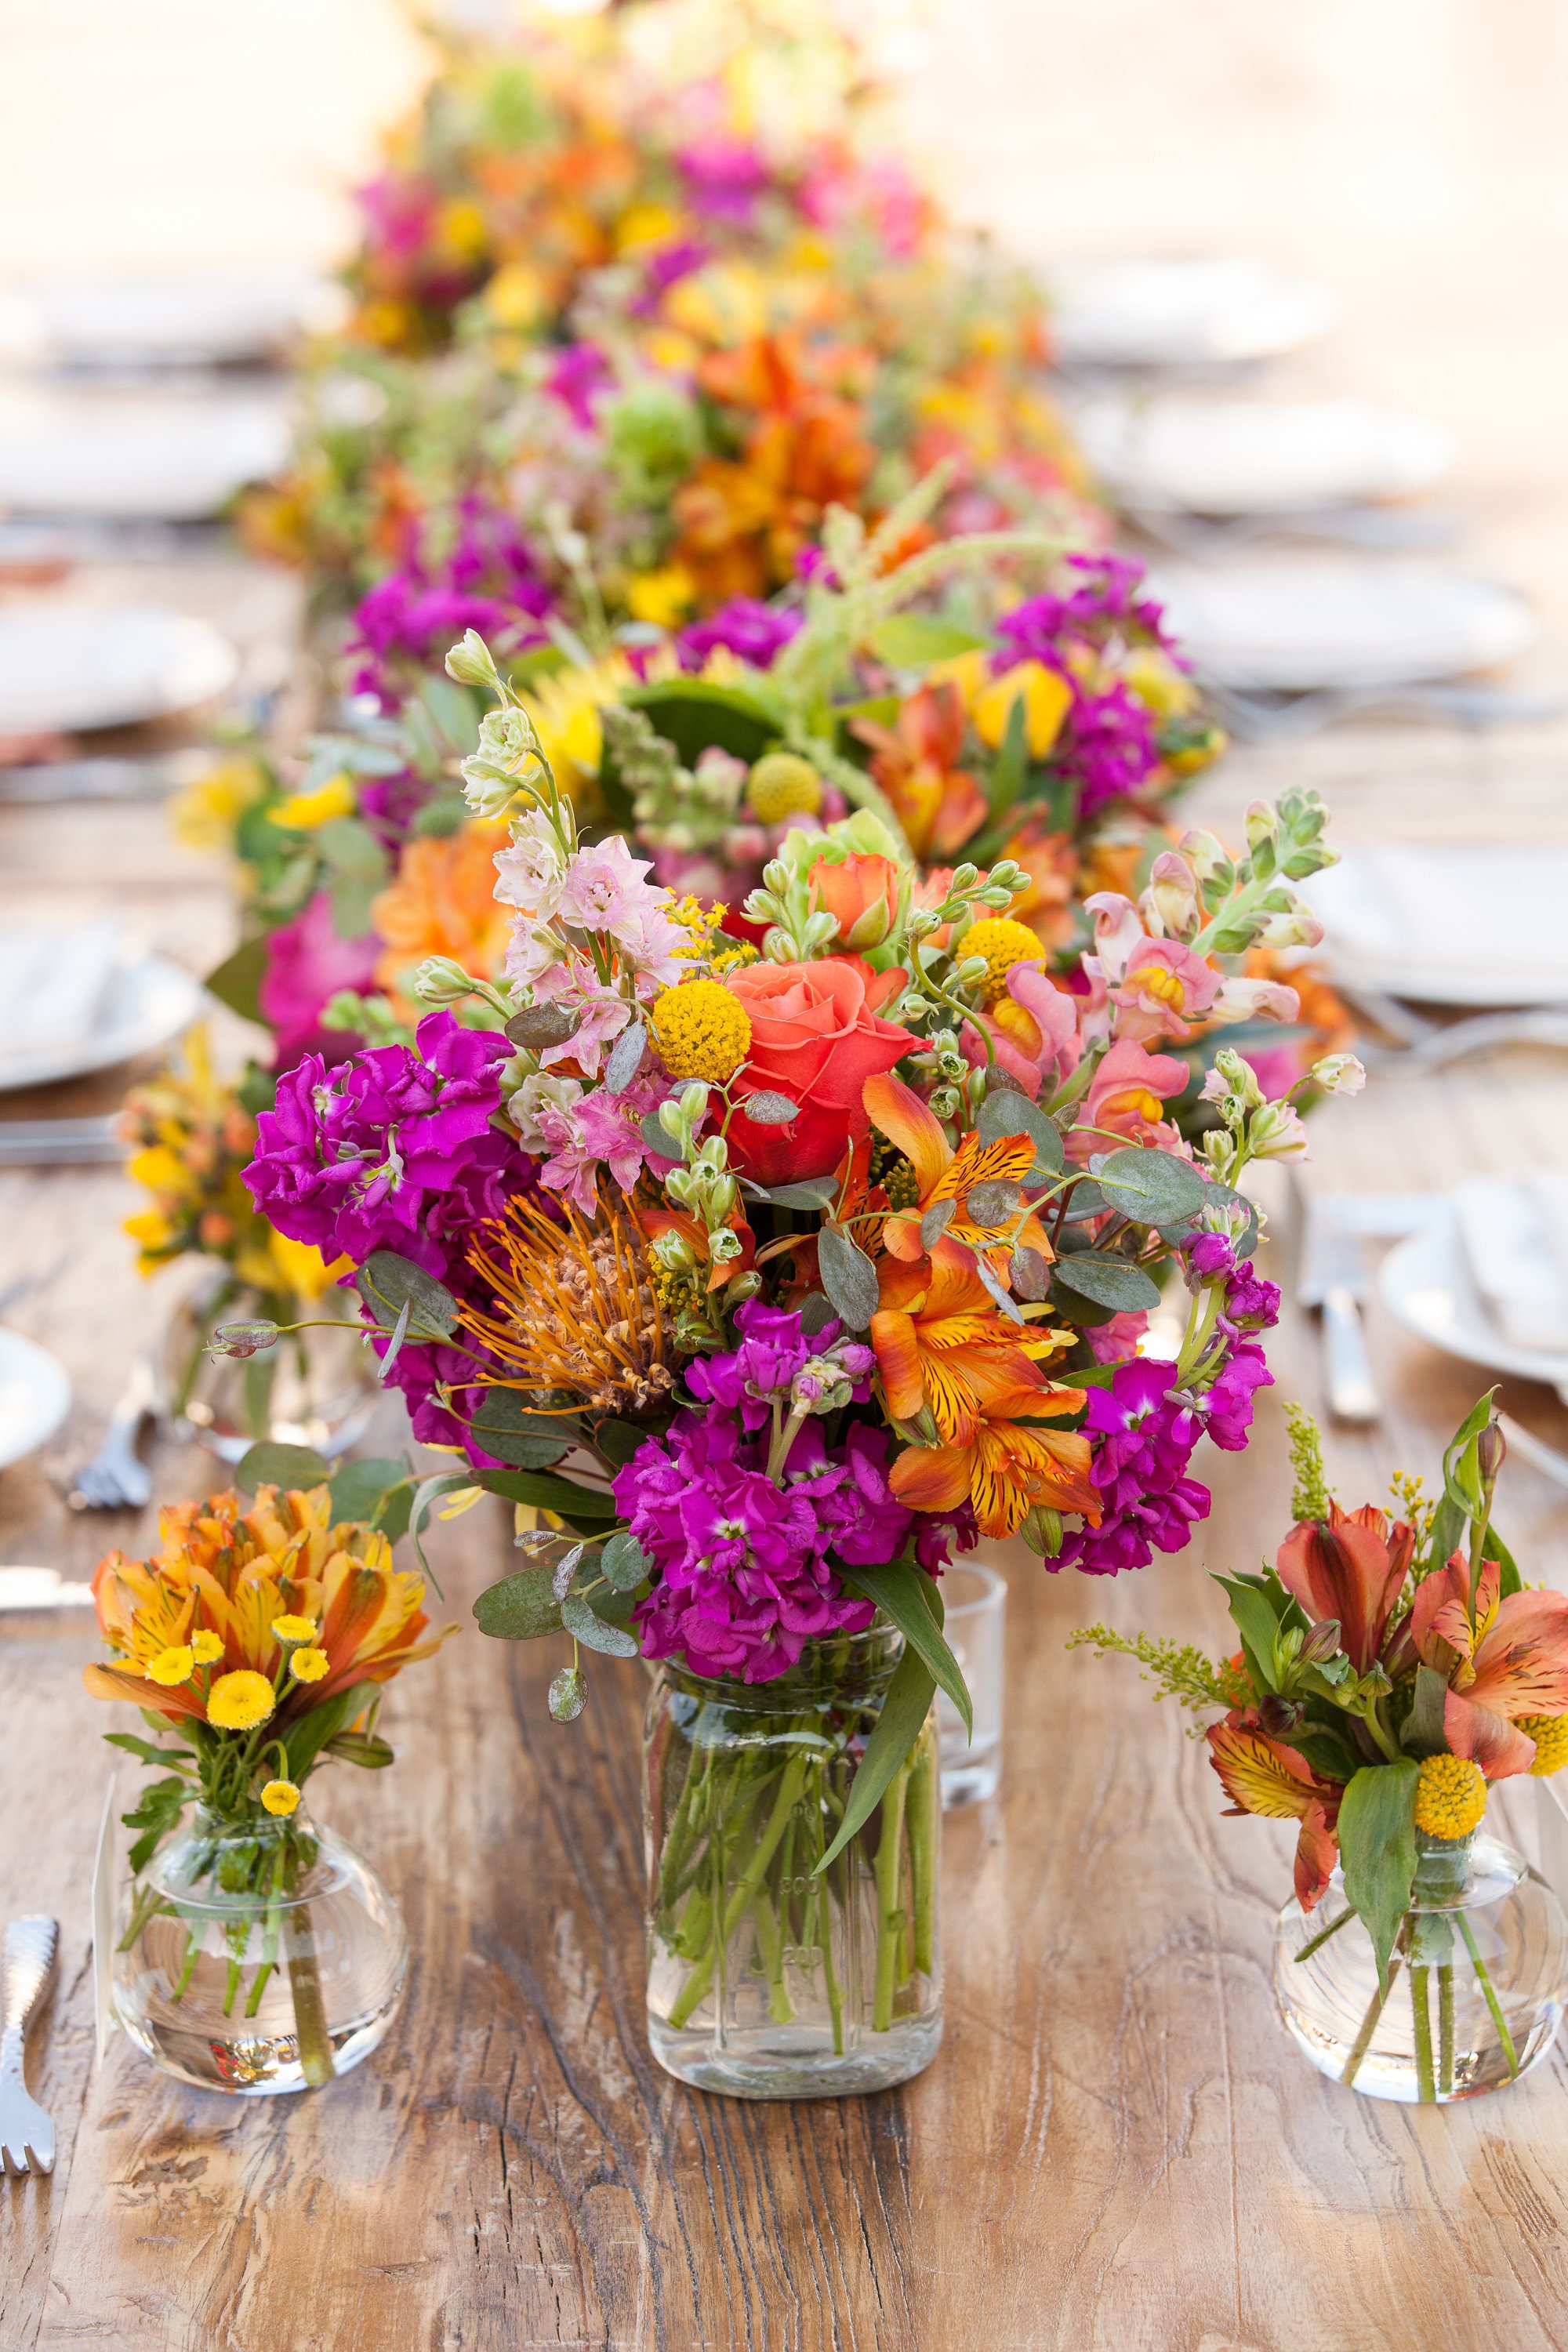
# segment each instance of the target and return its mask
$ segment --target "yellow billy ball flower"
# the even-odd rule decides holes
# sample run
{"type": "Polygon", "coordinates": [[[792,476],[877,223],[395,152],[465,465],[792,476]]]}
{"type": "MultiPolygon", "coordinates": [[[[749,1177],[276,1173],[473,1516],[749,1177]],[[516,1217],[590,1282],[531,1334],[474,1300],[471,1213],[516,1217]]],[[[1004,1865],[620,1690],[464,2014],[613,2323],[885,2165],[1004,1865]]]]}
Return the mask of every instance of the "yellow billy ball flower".
{"type": "Polygon", "coordinates": [[[799,754],[778,751],[760,758],[752,768],[746,787],[746,799],[752,813],[763,823],[774,823],[795,814],[818,814],[825,800],[822,780],[809,761],[799,754]]]}
{"type": "Polygon", "coordinates": [[[1046,951],[1038,937],[1025,924],[1008,917],[992,917],[976,921],[957,944],[953,952],[961,959],[973,956],[985,958],[986,971],[982,985],[983,997],[987,1007],[1005,996],[1007,972],[1016,963],[1042,963],[1046,951]]]}
{"type": "Polygon", "coordinates": [[[210,1664],[224,1656],[225,1645],[223,1639],[215,1632],[209,1629],[201,1629],[194,1634],[191,1646],[196,1664],[210,1664]]]}
{"type": "Polygon", "coordinates": [[[1535,1756],[1529,1769],[1532,1774],[1544,1777],[1554,1773],[1568,1763],[1568,1715],[1554,1716],[1531,1716],[1516,1718],[1516,1727],[1535,1741],[1535,1756]]]}
{"type": "Polygon", "coordinates": [[[274,1688],[266,1675],[248,1668],[225,1674],[215,1680],[207,1700],[207,1720],[219,1728],[247,1730],[264,1723],[273,1713],[275,1703],[274,1688]]]}
{"type": "Polygon", "coordinates": [[[1480,1822],[1487,1806],[1487,1784],[1479,1767],[1471,1760],[1446,1753],[1428,1757],[1421,1762],[1415,1807],[1415,1825],[1428,1835],[1454,1841],[1468,1837],[1480,1822]]]}
{"type": "Polygon", "coordinates": [[[319,1647],[304,1647],[293,1650],[289,1662],[291,1674],[301,1683],[310,1684],[322,1680],[330,1671],[330,1660],[326,1652],[319,1647]]]}
{"type": "Polygon", "coordinates": [[[301,1792],[297,1784],[287,1779],[274,1779],[266,1783],[261,1791],[261,1803],[269,1813],[281,1818],[292,1815],[300,1802],[301,1792]]]}
{"type": "Polygon", "coordinates": [[[317,1630],[314,1621],[303,1615],[282,1613],[274,1619],[271,1631],[276,1641],[286,1645],[305,1644],[313,1642],[317,1630]]]}
{"type": "Polygon", "coordinates": [[[676,1077],[721,1084],[731,1078],[747,1058],[752,1036],[749,1017],[742,1005],[719,981],[700,979],[663,991],[653,1004],[651,1016],[658,1050],[668,1070],[676,1077]]]}
{"type": "Polygon", "coordinates": [[[196,1664],[195,1647],[189,1643],[167,1647],[149,1661],[145,1670],[148,1678],[163,1687],[175,1687],[188,1680],[196,1664]]]}

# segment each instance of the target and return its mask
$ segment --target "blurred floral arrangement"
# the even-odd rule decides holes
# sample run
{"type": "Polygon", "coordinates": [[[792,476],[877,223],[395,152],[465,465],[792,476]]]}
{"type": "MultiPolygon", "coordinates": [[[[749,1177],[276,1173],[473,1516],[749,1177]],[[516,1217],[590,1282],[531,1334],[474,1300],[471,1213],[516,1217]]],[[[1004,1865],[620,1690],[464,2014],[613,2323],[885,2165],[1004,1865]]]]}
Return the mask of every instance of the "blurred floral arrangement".
{"type": "Polygon", "coordinates": [[[1503,2079],[1511,2079],[1529,2057],[1503,2015],[1510,1987],[1494,1985],[1481,1945],[1489,1930],[1466,1888],[1472,1843],[1486,1813],[1490,1785],[1517,1774],[1551,1775],[1568,1761],[1568,1596],[1526,1588],[1491,1516],[1505,1446],[1488,1395],[1468,1415],[1444,1455],[1441,1495],[1426,1499],[1418,1479],[1395,1478],[1394,1515],[1371,1504],[1347,1512],[1329,1492],[1316,1425],[1298,1408],[1291,1412],[1295,1522],[1270,1568],[1219,1579],[1242,1647],[1226,1661],[1144,1635],[1131,1640],[1099,1624],[1071,1640],[1133,1656],[1165,1696],[1197,1712],[1224,1711],[1203,1733],[1232,1811],[1300,1823],[1293,1879],[1300,1915],[1311,1915],[1332,1885],[1341,1898],[1327,1927],[1292,1935],[1289,1967],[1306,1962],[1359,1921],[1375,1963],[1359,2030],[1352,2018],[1341,2050],[1324,2042],[1339,2079],[1353,2085],[1375,2042],[1402,1960],[1414,2015],[1403,2039],[1415,2096],[1426,2101],[1464,2095],[1468,2069],[1464,2024],[1456,2038],[1457,1969],[1479,1985],[1500,2046],[1503,2079]],[[1436,1990],[1439,2032],[1431,2032],[1428,1994],[1436,1990]]]}
{"type": "MultiPolygon", "coordinates": [[[[685,1658],[693,1670],[763,1680],[786,1670],[813,1635],[863,1627],[882,1606],[913,1645],[909,1670],[962,1688],[929,1601],[949,1546],[1019,1532],[1047,1561],[1109,1574],[1182,1547],[1210,1499],[1187,1465],[1200,1436],[1243,1446],[1279,1297],[1248,1263],[1257,1218],[1235,1183],[1252,1159],[1300,1156],[1306,1139],[1292,1104],[1267,1102],[1245,1062],[1225,1051],[1207,1086],[1215,1123],[1196,1152],[1163,1116],[1188,1071],[1161,1046],[1186,1031],[1178,1006],[1196,994],[1212,1020],[1291,1014],[1279,991],[1224,968],[1301,910],[1293,882],[1331,860],[1312,794],[1252,813],[1248,850],[1235,863],[1190,835],[1139,900],[1097,893],[1094,949],[1058,979],[1032,932],[994,937],[1025,877],[1010,860],[963,865],[932,887],[895,840],[871,854],[855,845],[865,814],[786,839],[743,911],[755,940],[657,882],[619,835],[589,846],[525,708],[473,634],[448,656],[452,677],[490,701],[463,775],[469,798],[508,837],[495,859],[510,935],[500,985],[436,956],[414,983],[429,1005],[414,1040],[363,1050],[334,1068],[314,1055],[281,1080],[246,1182],[279,1231],[352,1265],[384,1377],[404,1391],[417,1435],[465,1457],[416,1504],[415,1532],[435,1496],[485,1488],[556,1517],[566,1533],[525,1538],[551,1553],[487,1595],[479,1619],[498,1633],[567,1633],[575,1647],[552,1703],[568,1717],[583,1704],[576,1646],[685,1658]],[[825,876],[868,902],[893,874],[889,926],[863,945],[820,891],[825,876]],[[1185,1306],[1173,1361],[1136,1352],[1164,1283],[1185,1306]],[[465,1027],[452,1008],[478,1001],[494,1026],[465,1027]]],[[[1311,1074],[1318,1087],[1353,1088],[1360,1069],[1342,1056],[1311,1074]]],[[[214,1339],[248,1354],[279,1335],[251,1324],[214,1339]]]]}

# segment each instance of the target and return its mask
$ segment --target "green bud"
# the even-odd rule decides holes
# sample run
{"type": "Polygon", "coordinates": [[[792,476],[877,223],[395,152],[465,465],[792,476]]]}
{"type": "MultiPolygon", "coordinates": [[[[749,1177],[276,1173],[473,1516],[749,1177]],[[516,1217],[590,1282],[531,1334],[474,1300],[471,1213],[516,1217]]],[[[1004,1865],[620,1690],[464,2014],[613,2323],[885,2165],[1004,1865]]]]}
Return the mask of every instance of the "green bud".
{"type": "Polygon", "coordinates": [[[447,651],[445,666],[447,675],[459,683],[478,685],[500,691],[500,681],[493,658],[484,640],[476,631],[470,628],[460,642],[447,651]]]}

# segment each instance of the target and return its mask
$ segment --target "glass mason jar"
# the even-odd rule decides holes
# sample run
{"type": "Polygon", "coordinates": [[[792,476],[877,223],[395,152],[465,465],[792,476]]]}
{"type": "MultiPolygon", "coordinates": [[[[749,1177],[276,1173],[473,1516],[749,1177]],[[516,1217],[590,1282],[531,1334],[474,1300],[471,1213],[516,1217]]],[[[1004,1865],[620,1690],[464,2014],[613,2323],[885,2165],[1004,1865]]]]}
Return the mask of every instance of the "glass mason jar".
{"type": "Polygon", "coordinates": [[[374,1362],[362,1336],[355,1296],[332,1290],[310,1302],[258,1290],[219,1268],[188,1293],[171,1314],[158,1347],[158,1406],[164,1418],[195,1437],[224,1462],[237,1464],[254,1444],[264,1441],[306,1446],[332,1460],[363,1434],[379,1393],[374,1362]],[[305,1318],[314,1327],[288,1333],[271,1349],[245,1359],[214,1356],[207,1349],[215,1325],[258,1318],[284,1325],[305,1318]]]}
{"type": "Polygon", "coordinates": [[[913,2077],[934,2057],[943,2031],[939,1932],[940,1768],[934,1713],[869,1819],[825,1871],[816,1869],[843,1819],[858,1759],[875,1725],[903,1643],[895,1628],[880,1625],[807,1646],[796,1668],[763,1685],[705,1679],[668,1662],[658,1669],[646,1722],[645,1825],[648,1875],[648,2032],[655,2057],[678,2078],[709,2090],[752,2097],[808,2097],[871,2092],[913,2077]]]}
{"type": "Polygon", "coordinates": [[[352,1846],[299,1811],[285,1821],[260,1812],[242,1824],[219,1819],[198,1807],[189,1825],[163,1846],[122,1896],[112,1969],[115,2011],[132,2041],[165,2071],[198,2086],[256,2096],[320,2087],[360,2063],[383,2039],[401,1998],[408,1954],[401,1914],[384,1885],[352,1846]]]}
{"type": "Polygon", "coordinates": [[[1380,1988],[1369,1932],[1346,1904],[1342,1872],[1337,1868],[1315,1912],[1304,1916],[1293,1897],[1279,1913],[1275,1939],[1275,1987],[1287,2028],[1320,2071],[1370,2095],[1408,2102],[1445,2103],[1490,2091],[1518,2079],[1552,2048],[1568,1989],[1568,1923],[1552,1890],[1519,1854],[1484,1833],[1451,1842],[1417,1833],[1417,1867],[1412,1903],[1398,1930],[1387,1988],[1380,1988]]]}

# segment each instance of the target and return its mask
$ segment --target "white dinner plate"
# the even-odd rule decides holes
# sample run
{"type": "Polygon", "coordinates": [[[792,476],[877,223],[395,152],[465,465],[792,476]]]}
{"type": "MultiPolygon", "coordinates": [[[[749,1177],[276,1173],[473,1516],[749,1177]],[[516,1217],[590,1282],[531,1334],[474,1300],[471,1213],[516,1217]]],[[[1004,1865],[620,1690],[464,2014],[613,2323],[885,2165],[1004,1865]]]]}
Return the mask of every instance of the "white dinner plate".
{"type": "Polygon", "coordinates": [[[200,982],[182,967],[160,956],[151,955],[111,967],[79,1029],[39,1039],[19,1049],[0,1044],[0,1092],[54,1082],[115,1066],[163,1045],[181,1034],[198,1014],[203,993],[200,982]]]}
{"type": "Polygon", "coordinates": [[[135,723],[192,709],[226,693],[238,673],[238,656],[231,644],[207,623],[156,606],[104,606],[43,599],[36,604],[0,608],[0,736],[89,730],[135,723]]]}
{"type": "Polygon", "coordinates": [[[1499,1333],[1480,1299],[1462,1246],[1457,1217],[1450,1208],[1390,1250],[1380,1269],[1379,1286],[1384,1304],[1400,1323],[1444,1351],[1487,1369],[1540,1381],[1557,1389],[1568,1383],[1568,1353],[1549,1353],[1511,1347],[1499,1333]]]}
{"type": "Polygon", "coordinates": [[[1246,258],[1060,263],[1047,273],[1056,347],[1061,359],[1068,363],[1141,366],[1221,364],[1267,357],[1296,348],[1326,331],[1336,312],[1332,298],[1323,288],[1246,258]]]}
{"type": "Polygon", "coordinates": [[[71,1402],[70,1382],[64,1368],[53,1353],[15,1331],[0,1326],[0,1469],[16,1461],[46,1441],[63,1421],[71,1402]]]}
{"type": "Polygon", "coordinates": [[[1335,980],[1351,988],[1440,1003],[1477,1007],[1568,1004],[1568,843],[1478,843],[1358,842],[1346,849],[1340,863],[1306,880],[1301,889],[1325,927],[1321,955],[1335,980]]]}
{"type": "Polygon", "coordinates": [[[1171,562],[1151,568],[1148,592],[1165,605],[1169,625],[1195,666],[1221,685],[1243,691],[1308,691],[1319,688],[1380,689],[1453,677],[1510,660],[1530,648],[1540,633],[1536,616],[1521,594],[1499,583],[1421,562],[1323,553],[1245,559],[1213,567],[1171,562]]]}
{"type": "Polygon", "coordinates": [[[243,488],[281,471],[290,447],[286,397],[281,392],[60,390],[13,383],[0,389],[0,509],[16,514],[190,521],[216,515],[243,488]]]}
{"type": "Polygon", "coordinates": [[[342,291],[301,270],[240,270],[138,278],[52,280],[7,290],[0,299],[0,356],[14,362],[84,366],[223,363],[264,358],[286,348],[301,331],[324,331],[341,319],[342,291]]]}
{"type": "Polygon", "coordinates": [[[1111,394],[1082,404],[1073,415],[1079,442],[1089,463],[1120,505],[1136,509],[1181,510],[1216,516],[1294,511],[1412,495],[1436,482],[1455,461],[1456,438],[1442,425],[1352,399],[1292,403],[1173,395],[1147,398],[1111,394]]]}

